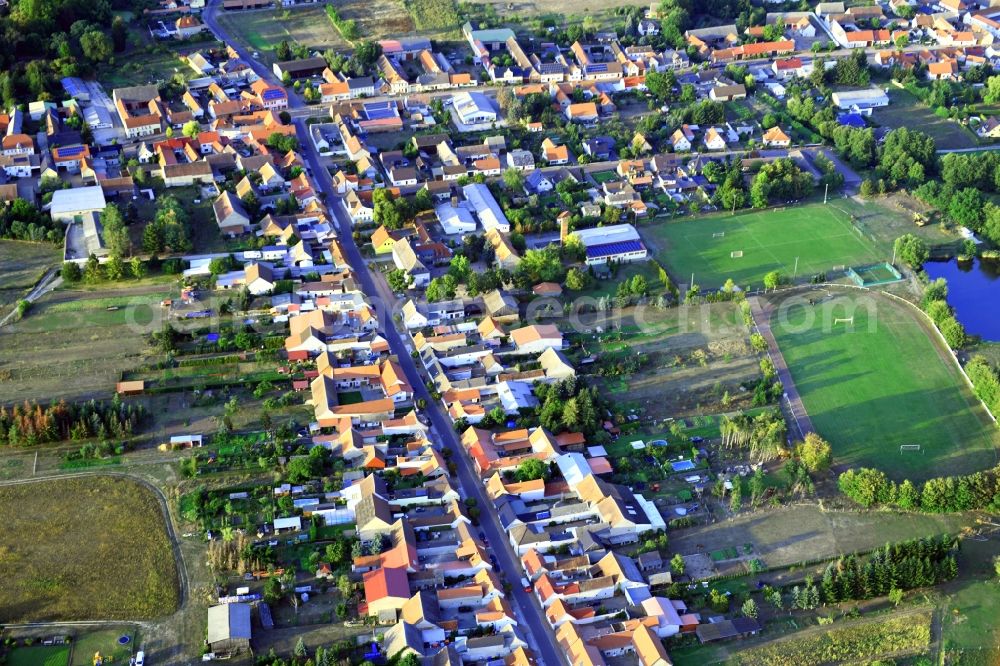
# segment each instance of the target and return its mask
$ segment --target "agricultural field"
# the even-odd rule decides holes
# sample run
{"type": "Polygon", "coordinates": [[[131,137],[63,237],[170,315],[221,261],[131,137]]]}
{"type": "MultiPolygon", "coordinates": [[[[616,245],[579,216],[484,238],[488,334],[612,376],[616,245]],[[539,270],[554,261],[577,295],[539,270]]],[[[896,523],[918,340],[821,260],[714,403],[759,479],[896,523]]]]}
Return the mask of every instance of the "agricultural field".
{"type": "Polygon", "coordinates": [[[123,286],[102,284],[98,290],[75,289],[57,290],[38,300],[25,318],[0,330],[0,381],[4,386],[4,400],[12,402],[28,399],[48,400],[62,398],[108,397],[123,371],[140,365],[147,351],[146,335],[160,328],[157,318],[160,314],[159,301],[171,294],[169,286],[153,279],[138,285],[123,286]]]}
{"type": "Polygon", "coordinates": [[[873,110],[871,119],[875,124],[893,129],[901,127],[916,128],[932,137],[939,149],[948,148],[972,148],[979,145],[979,140],[973,132],[954,121],[938,116],[909,91],[889,86],[890,106],[873,110]]]}
{"type": "Polygon", "coordinates": [[[583,352],[590,354],[601,353],[604,358],[614,359],[615,354],[639,353],[644,362],[638,372],[604,374],[596,378],[603,392],[623,410],[640,410],[644,418],[661,419],[709,412],[735,410],[742,395],[740,385],[760,378],[759,360],[750,347],[748,333],[735,303],[716,303],[692,307],[686,306],[661,310],[649,307],[628,309],[620,316],[601,313],[579,316],[584,329],[577,337],[583,352]],[[728,392],[732,401],[727,408],[720,403],[728,392]]]}
{"type": "Polygon", "coordinates": [[[0,573],[6,582],[0,623],[93,619],[144,619],[160,617],[176,610],[179,599],[177,566],[159,502],[149,489],[133,481],[114,477],[91,476],[0,487],[0,517],[5,527],[0,538],[0,573]]]}
{"type": "Polygon", "coordinates": [[[60,248],[50,244],[0,240],[0,264],[3,268],[0,278],[0,319],[8,310],[8,306],[12,305],[31,289],[47,268],[58,265],[60,261],[60,248]]]}
{"type": "Polygon", "coordinates": [[[854,228],[848,216],[835,208],[818,203],[775,210],[744,212],[734,216],[723,214],[658,224],[642,228],[641,233],[677,284],[689,284],[693,273],[695,283],[705,288],[718,288],[731,278],[740,286],[760,287],[765,274],[776,269],[790,279],[795,273],[795,264],[798,259],[797,277],[805,278],[832,270],[837,266],[865,264],[884,259],[873,244],[854,228]]]}
{"type": "Polygon", "coordinates": [[[811,292],[794,300],[774,299],[778,307],[771,319],[771,327],[815,430],[831,442],[836,463],[847,466],[864,465],[878,467],[895,479],[964,474],[995,465],[998,434],[978,400],[964,384],[957,364],[929,327],[911,307],[874,293],[811,292]],[[921,445],[920,451],[900,451],[900,445],[921,445]]]}

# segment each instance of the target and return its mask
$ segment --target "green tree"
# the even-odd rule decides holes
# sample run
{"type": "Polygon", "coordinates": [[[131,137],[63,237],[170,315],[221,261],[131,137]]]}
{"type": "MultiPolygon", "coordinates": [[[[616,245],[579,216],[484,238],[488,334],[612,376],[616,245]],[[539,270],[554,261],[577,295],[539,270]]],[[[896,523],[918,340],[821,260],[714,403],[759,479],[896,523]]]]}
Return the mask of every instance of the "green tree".
{"type": "Polygon", "coordinates": [[[273,604],[277,602],[282,598],[283,594],[281,583],[277,577],[273,575],[267,579],[264,586],[263,596],[265,601],[270,604],[273,604]]]}
{"type": "Polygon", "coordinates": [[[61,268],[60,274],[64,282],[71,284],[79,282],[82,277],[82,273],[79,265],[74,262],[64,262],[61,268]]]}
{"type": "Polygon", "coordinates": [[[523,189],[524,179],[524,175],[522,171],[515,168],[511,167],[504,170],[502,177],[503,181],[507,188],[515,192],[519,192],[523,189]]]}
{"type": "Polygon", "coordinates": [[[686,565],[683,556],[679,553],[675,553],[670,562],[670,566],[673,573],[679,576],[684,574],[686,565]]]}
{"type": "MultiPolygon", "coordinates": [[[[354,587],[350,579],[346,574],[343,574],[338,577],[337,586],[339,592],[342,598],[347,599],[352,596],[354,587]]],[[[355,543],[360,545],[360,541],[355,543]]]]}
{"type": "Polygon", "coordinates": [[[741,606],[741,612],[744,617],[757,619],[759,610],[756,602],[752,598],[748,598],[741,606]]]}
{"type": "Polygon", "coordinates": [[[102,234],[105,245],[111,257],[116,257],[120,259],[128,254],[130,249],[130,242],[128,230],[119,208],[113,204],[108,204],[101,215],[101,222],[103,229],[102,234]]]}
{"type": "Polygon", "coordinates": [[[98,30],[91,30],[80,36],[80,45],[83,55],[90,60],[94,62],[103,62],[109,59],[113,52],[114,46],[110,39],[102,32],[98,30]]]}
{"type": "Polygon", "coordinates": [[[293,655],[298,659],[305,659],[308,655],[307,649],[303,639],[300,635],[294,647],[293,651],[293,655]]]}
{"type": "Polygon", "coordinates": [[[811,432],[806,434],[805,440],[796,447],[796,454],[807,470],[811,473],[823,472],[828,469],[832,461],[832,449],[829,443],[822,438],[815,432],[811,432]]]}
{"type": "Polygon", "coordinates": [[[774,291],[782,282],[782,276],[780,271],[774,270],[766,273],[763,279],[764,289],[774,291]]]}
{"type": "Polygon", "coordinates": [[[146,273],[146,265],[137,255],[130,260],[129,266],[131,275],[136,279],[140,279],[144,277],[146,273]]]}
{"type": "Polygon", "coordinates": [[[990,77],[986,80],[986,84],[982,91],[982,97],[984,102],[988,104],[995,104],[1000,102],[1000,75],[990,77]]]}
{"type": "Polygon", "coordinates": [[[930,253],[927,243],[921,238],[912,234],[906,234],[896,239],[894,245],[894,249],[896,257],[914,269],[919,269],[929,259],[930,253]]]}
{"type": "Polygon", "coordinates": [[[183,136],[193,139],[197,137],[201,131],[200,125],[195,119],[184,124],[182,130],[183,136]]]}
{"type": "Polygon", "coordinates": [[[902,600],[904,596],[904,590],[894,587],[888,592],[888,600],[892,603],[894,607],[898,607],[902,600]]]}
{"type": "Polygon", "coordinates": [[[515,476],[519,482],[524,482],[539,479],[547,479],[549,475],[549,467],[542,461],[535,458],[530,458],[521,462],[516,469],[515,476]]]}
{"type": "Polygon", "coordinates": [[[121,257],[112,255],[105,264],[105,272],[107,279],[114,281],[121,280],[124,275],[125,270],[125,266],[121,257]]]}
{"type": "Polygon", "coordinates": [[[589,275],[585,272],[578,268],[572,268],[567,274],[565,282],[566,288],[572,291],[579,291],[587,288],[589,280],[589,275]]]}
{"type": "Polygon", "coordinates": [[[409,283],[409,279],[405,271],[400,269],[396,269],[385,275],[388,283],[393,292],[400,293],[405,291],[408,287],[409,283]]]}

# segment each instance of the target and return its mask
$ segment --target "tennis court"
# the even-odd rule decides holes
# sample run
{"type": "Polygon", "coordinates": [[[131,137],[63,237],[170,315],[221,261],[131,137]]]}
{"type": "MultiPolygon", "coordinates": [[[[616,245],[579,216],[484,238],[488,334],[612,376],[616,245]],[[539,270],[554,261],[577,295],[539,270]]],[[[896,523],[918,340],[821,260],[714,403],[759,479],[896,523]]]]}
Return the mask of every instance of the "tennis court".
{"type": "Polygon", "coordinates": [[[695,283],[705,288],[718,288],[730,277],[740,286],[760,287],[765,274],[776,269],[786,277],[808,278],[820,273],[845,270],[847,266],[870,264],[882,258],[872,243],[853,226],[847,215],[830,206],[817,203],[781,209],[756,211],[663,223],[641,229],[656,251],[656,255],[678,283],[689,284],[693,273],[695,283]]]}

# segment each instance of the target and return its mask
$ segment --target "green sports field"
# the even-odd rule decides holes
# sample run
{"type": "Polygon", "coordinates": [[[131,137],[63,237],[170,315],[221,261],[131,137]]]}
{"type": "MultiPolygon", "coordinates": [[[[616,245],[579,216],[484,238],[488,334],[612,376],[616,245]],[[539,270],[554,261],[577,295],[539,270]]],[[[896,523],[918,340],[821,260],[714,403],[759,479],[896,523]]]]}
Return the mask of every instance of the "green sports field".
{"type": "Polygon", "coordinates": [[[949,351],[942,349],[916,313],[907,306],[871,292],[838,292],[825,297],[817,291],[784,300],[771,317],[772,330],[815,430],[831,442],[836,464],[878,467],[894,478],[922,479],[933,476],[965,473],[997,464],[998,431],[966,385],[949,351]],[[903,444],[921,444],[922,451],[899,452],[903,444]],[[853,328],[835,320],[853,317],[853,328]],[[802,299],[815,299],[812,306],[802,299]]]}
{"type": "Polygon", "coordinates": [[[883,258],[871,242],[857,232],[846,215],[834,208],[817,203],[771,211],[758,211],[669,222],[643,228],[642,233],[651,240],[657,256],[679,283],[688,283],[693,273],[696,284],[706,288],[718,287],[731,277],[738,285],[760,287],[765,273],[777,269],[787,277],[792,277],[798,257],[798,277],[807,277],[831,270],[834,266],[866,264],[883,258]],[[733,257],[734,253],[742,252],[742,257],[733,257]]]}

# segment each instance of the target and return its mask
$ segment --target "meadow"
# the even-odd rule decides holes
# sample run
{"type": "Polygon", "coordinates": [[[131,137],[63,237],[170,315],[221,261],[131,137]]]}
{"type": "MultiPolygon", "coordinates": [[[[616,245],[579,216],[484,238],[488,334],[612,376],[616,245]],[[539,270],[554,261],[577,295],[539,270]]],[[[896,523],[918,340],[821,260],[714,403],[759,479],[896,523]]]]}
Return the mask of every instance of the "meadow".
{"type": "Polygon", "coordinates": [[[932,614],[929,608],[912,612],[896,614],[889,617],[862,621],[843,626],[827,629],[816,629],[796,634],[790,638],[774,642],[738,653],[733,662],[742,666],[775,666],[793,663],[802,666],[818,666],[829,663],[860,662],[866,663],[883,655],[892,656],[923,653],[930,647],[932,614]]]}
{"type": "Polygon", "coordinates": [[[836,464],[878,467],[895,479],[961,474],[995,465],[998,434],[978,400],[970,392],[951,353],[940,345],[934,332],[911,307],[872,292],[811,293],[791,299],[776,299],[778,306],[771,319],[771,327],[815,430],[831,442],[836,464]],[[901,452],[900,445],[918,445],[921,450],[901,452]],[[852,318],[853,324],[838,320],[852,318]]]}
{"type": "Polygon", "coordinates": [[[835,208],[818,203],[781,209],[754,211],[667,222],[645,227],[640,232],[650,241],[657,257],[678,284],[689,284],[693,273],[695,283],[704,288],[718,288],[731,278],[740,286],[761,287],[765,273],[778,269],[785,277],[807,278],[843,266],[862,264],[884,259],[873,243],[861,235],[852,225],[848,215],[835,208]]]}
{"type": "Polygon", "coordinates": [[[60,260],[60,250],[57,246],[45,243],[35,243],[18,241],[0,240],[0,264],[3,268],[0,278],[0,315],[6,314],[8,306],[13,304],[31,289],[47,268],[57,265],[60,260]]]}
{"type": "Polygon", "coordinates": [[[0,487],[0,520],[5,527],[0,536],[0,575],[6,583],[0,597],[0,619],[2,623],[111,619],[148,619],[164,616],[176,610],[179,600],[178,572],[160,504],[150,490],[136,482],[118,477],[86,476],[0,487]]]}

